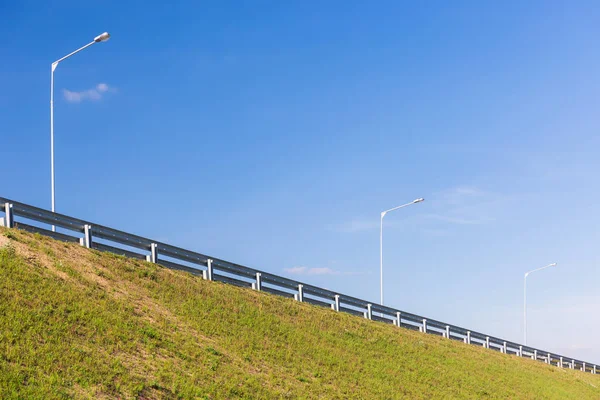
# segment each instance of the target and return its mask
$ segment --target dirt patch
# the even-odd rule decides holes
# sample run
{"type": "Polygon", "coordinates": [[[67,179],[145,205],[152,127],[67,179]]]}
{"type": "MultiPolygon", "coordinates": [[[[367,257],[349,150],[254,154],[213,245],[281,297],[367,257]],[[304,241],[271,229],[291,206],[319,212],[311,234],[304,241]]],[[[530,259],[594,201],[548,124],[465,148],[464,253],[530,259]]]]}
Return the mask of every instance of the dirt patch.
{"type": "Polygon", "coordinates": [[[6,237],[2,235],[0,235],[0,248],[7,246],[10,242],[10,240],[6,237]]]}

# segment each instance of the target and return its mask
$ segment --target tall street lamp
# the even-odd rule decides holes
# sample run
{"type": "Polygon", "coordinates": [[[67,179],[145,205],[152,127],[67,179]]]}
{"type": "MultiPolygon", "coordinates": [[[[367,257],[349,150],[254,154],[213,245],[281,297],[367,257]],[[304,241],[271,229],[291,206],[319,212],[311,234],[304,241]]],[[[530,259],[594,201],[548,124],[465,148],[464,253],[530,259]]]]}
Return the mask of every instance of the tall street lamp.
{"type": "Polygon", "coordinates": [[[383,304],[383,246],[383,220],[386,214],[392,211],[414,204],[424,201],[424,198],[418,198],[409,203],[398,206],[385,211],[381,212],[380,225],[380,302],[382,306],[383,304]]]}
{"type": "MultiPolygon", "coordinates": [[[[107,41],[110,37],[110,35],[107,31],[93,38],[95,39],[86,45],[59,59],[51,64],[51,88],[50,111],[50,122],[51,144],[51,192],[52,212],[55,212],[55,183],[54,160],[54,84],[54,72],[60,62],[89,47],[96,43],[107,41]]],[[[55,225],[52,226],[52,231],[55,231],[55,225]]]]}
{"type": "Polygon", "coordinates": [[[527,345],[527,298],[526,294],[527,288],[527,279],[528,275],[534,272],[542,270],[546,268],[555,266],[558,264],[554,263],[550,264],[540,268],[535,269],[526,273],[525,272],[524,279],[524,344],[527,345]]]}

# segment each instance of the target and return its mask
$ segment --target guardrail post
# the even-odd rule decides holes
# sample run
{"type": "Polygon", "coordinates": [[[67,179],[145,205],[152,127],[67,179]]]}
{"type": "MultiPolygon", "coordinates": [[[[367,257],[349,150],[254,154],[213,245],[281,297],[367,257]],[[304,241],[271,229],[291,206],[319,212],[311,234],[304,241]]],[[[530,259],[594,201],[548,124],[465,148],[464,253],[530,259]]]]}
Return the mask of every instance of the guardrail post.
{"type": "Polygon", "coordinates": [[[153,263],[157,263],[158,261],[157,244],[155,243],[151,243],[150,248],[150,255],[147,255],[146,258],[147,261],[153,263]]]}
{"type": "Polygon", "coordinates": [[[519,347],[519,351],[518,355],[519,357],[523,357],[523,347],[521,344],[519,347]]]}
{"type": "Polygon", "coordinates": [[[427,333],[427,319],[424,318],[423,321],[423,333],[427,333]]]}
{"type": "Polygon", "coordinates": [[[211,281],[213,280],[213,274],[212,259],[208,259],[207,262],[207,270],[204,270],[203,273],[203,279],[211,281]]]}
{"type": "Polygon", "coordinates": [[[91,248],[92,246],[92,229],[91,225],[86,224],[85,226],[84,224],[84,237],[80,239],[80,245],[86,248],[91,248]]]}
{"type": "Polygon", "coordinates": [[[582,370],[584,372],[586,372],[586,363],[584,362],[583,362],[581,371],[582,370]]]}
{"type": "Polygon", "coordinates": [[[562,368],[563,368],[563,359],[562,355],[559,359],[559,367],[562,368]]]}
{"type": "Polygon", "coordinates": [[[14,220],[12,208],[12,204],[8,202],[4,204],[5,208],[5,216],[3,225],[8,228],[13,228],[14,224],[14,220]]]}
{"type": "Polygon", "coordinates": [[[372,304],[368,303],[370,304],[367,304],[367,310],[364,315],[366,319],[372,320],[372,304]]]}
{"type": "Polygon", "coordinates": [[[551,354],[549,353],[548,352],[547,357],[546,363],[550,365],[551,365],[551,354]]]}
{"type": "Polygon", "coordinates": [[[507,343],[505,340],[503,343],[503,353],[506,354],[507,354],[507,343]]]}
{"type": "Polygon", "coordinates": [[[571,362],[571,366],[570,368],[574,370],[575,368],[575,360],[572,360],[571,362]]]}
{"type": "Polygon", "coordinates": [[[334,297],[334,302],[331,306],[334,311],[339,312],[340,306],[340,302],[339,298],[340,296],[336,294],[334,297]]]}
{"type": "Polygon", "coordinates": [[[394,325],[399,326],[397,327],[401,327],[401,312],[396,312],[396,320],[394,321],[394,325]]]}
{"type": "Polygon", "coordinates": [[[261,291],[262,285],[261,273],[257,272],[256,275],[255,280],[256,278],[256,282],[252,283],[252,289],[259,291],[261,291]]]}
{"type": "Polygon", "coordinates": [[[303,286],[304,285],[300,284],[298,286],[298,293],[296,294],[294,294],[294,298],[296,301],[303,302],[303,286]]]}
{"type": "Polygon", "coordinates": [[[445,335],[447,339],[450,339],[450,327],[451,326],[447,325],[445,331],[445,335]]]}
{"type": "Polygon", "coordinates": [[[594,374],[598,373],[596,371],[596,365],[594,365],[593,368],[593,374],[594,374]]]}
{"type": "Polygon", "coordinates": [[[533,359],[534,360],[536,360],[536,362],[538,358],[537,351],[538,350],[534,350],[533,359]]]}
{"type": "Polygon", "coordinates": [[[465,339],[465,343],[470,344],[471,344],[471,332],[469,331],[467,331],[467,335],[465,339]]]}

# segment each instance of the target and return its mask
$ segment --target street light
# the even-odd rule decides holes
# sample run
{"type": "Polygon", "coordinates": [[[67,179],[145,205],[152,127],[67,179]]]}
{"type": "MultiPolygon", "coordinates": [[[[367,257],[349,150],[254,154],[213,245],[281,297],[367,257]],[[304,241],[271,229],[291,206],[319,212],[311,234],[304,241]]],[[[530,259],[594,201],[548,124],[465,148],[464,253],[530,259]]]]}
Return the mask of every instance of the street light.
{"type": "Polygon", "coordinates": [[[424,198],[418,198],[409,203],[398,206],[385,211],[381,212],[380,225],[380,302],[383,306],[383,246],[383,220],[386,214],[392,211],[414,204],[424,201],[424,198]]]}
{"type": "MultiPolygon", "coordinates": [[[[51,190],[52,212],[55,212],[55,183],[54,160],[54,109],[53,105],[54,93],[54,72],[60,62],[87,48],[96,43],[105,42],[110,38],[110,34],[107,31],[93,38],[94,40],[86,45],[59,59],[51,64],[51,88],[50,111],[50,122],[51,144],[51,190]]],[[[55,225],[52,226],[52,231],[55,231],[55,225]]]]}
{"type": "Polygon", "coordinates": [[[527,279],[528,275],[534,272],[542,270],[546,268],[555,266],[558,264],[554,263],[550,264],[540,268],[535,269],[526,273],[525,272],[524,279],[524,344],[527,345],[527,299],[526,295],[527,285],[527,279]]]}

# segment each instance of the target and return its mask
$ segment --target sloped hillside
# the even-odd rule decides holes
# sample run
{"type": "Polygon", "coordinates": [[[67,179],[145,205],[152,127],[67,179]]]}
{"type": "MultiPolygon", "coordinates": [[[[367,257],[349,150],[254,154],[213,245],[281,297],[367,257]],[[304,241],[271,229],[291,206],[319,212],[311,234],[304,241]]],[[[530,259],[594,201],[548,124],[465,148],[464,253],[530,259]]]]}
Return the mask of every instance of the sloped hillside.
{"type": "Polygon", "coordinates": [[[278,398],[335,399],[359,398],[374,399],[488,398],[493,399],[600,399],[600,376],[547,366],[541,363],[502,354],[433,336],[394,327],[275,296],[203,280],[190,274],[168,270],[148,263],[94,251],[23,232],[0,229],[0,398],[43,399],[65,398],[212,399],[274,399],[278,398]]]}

